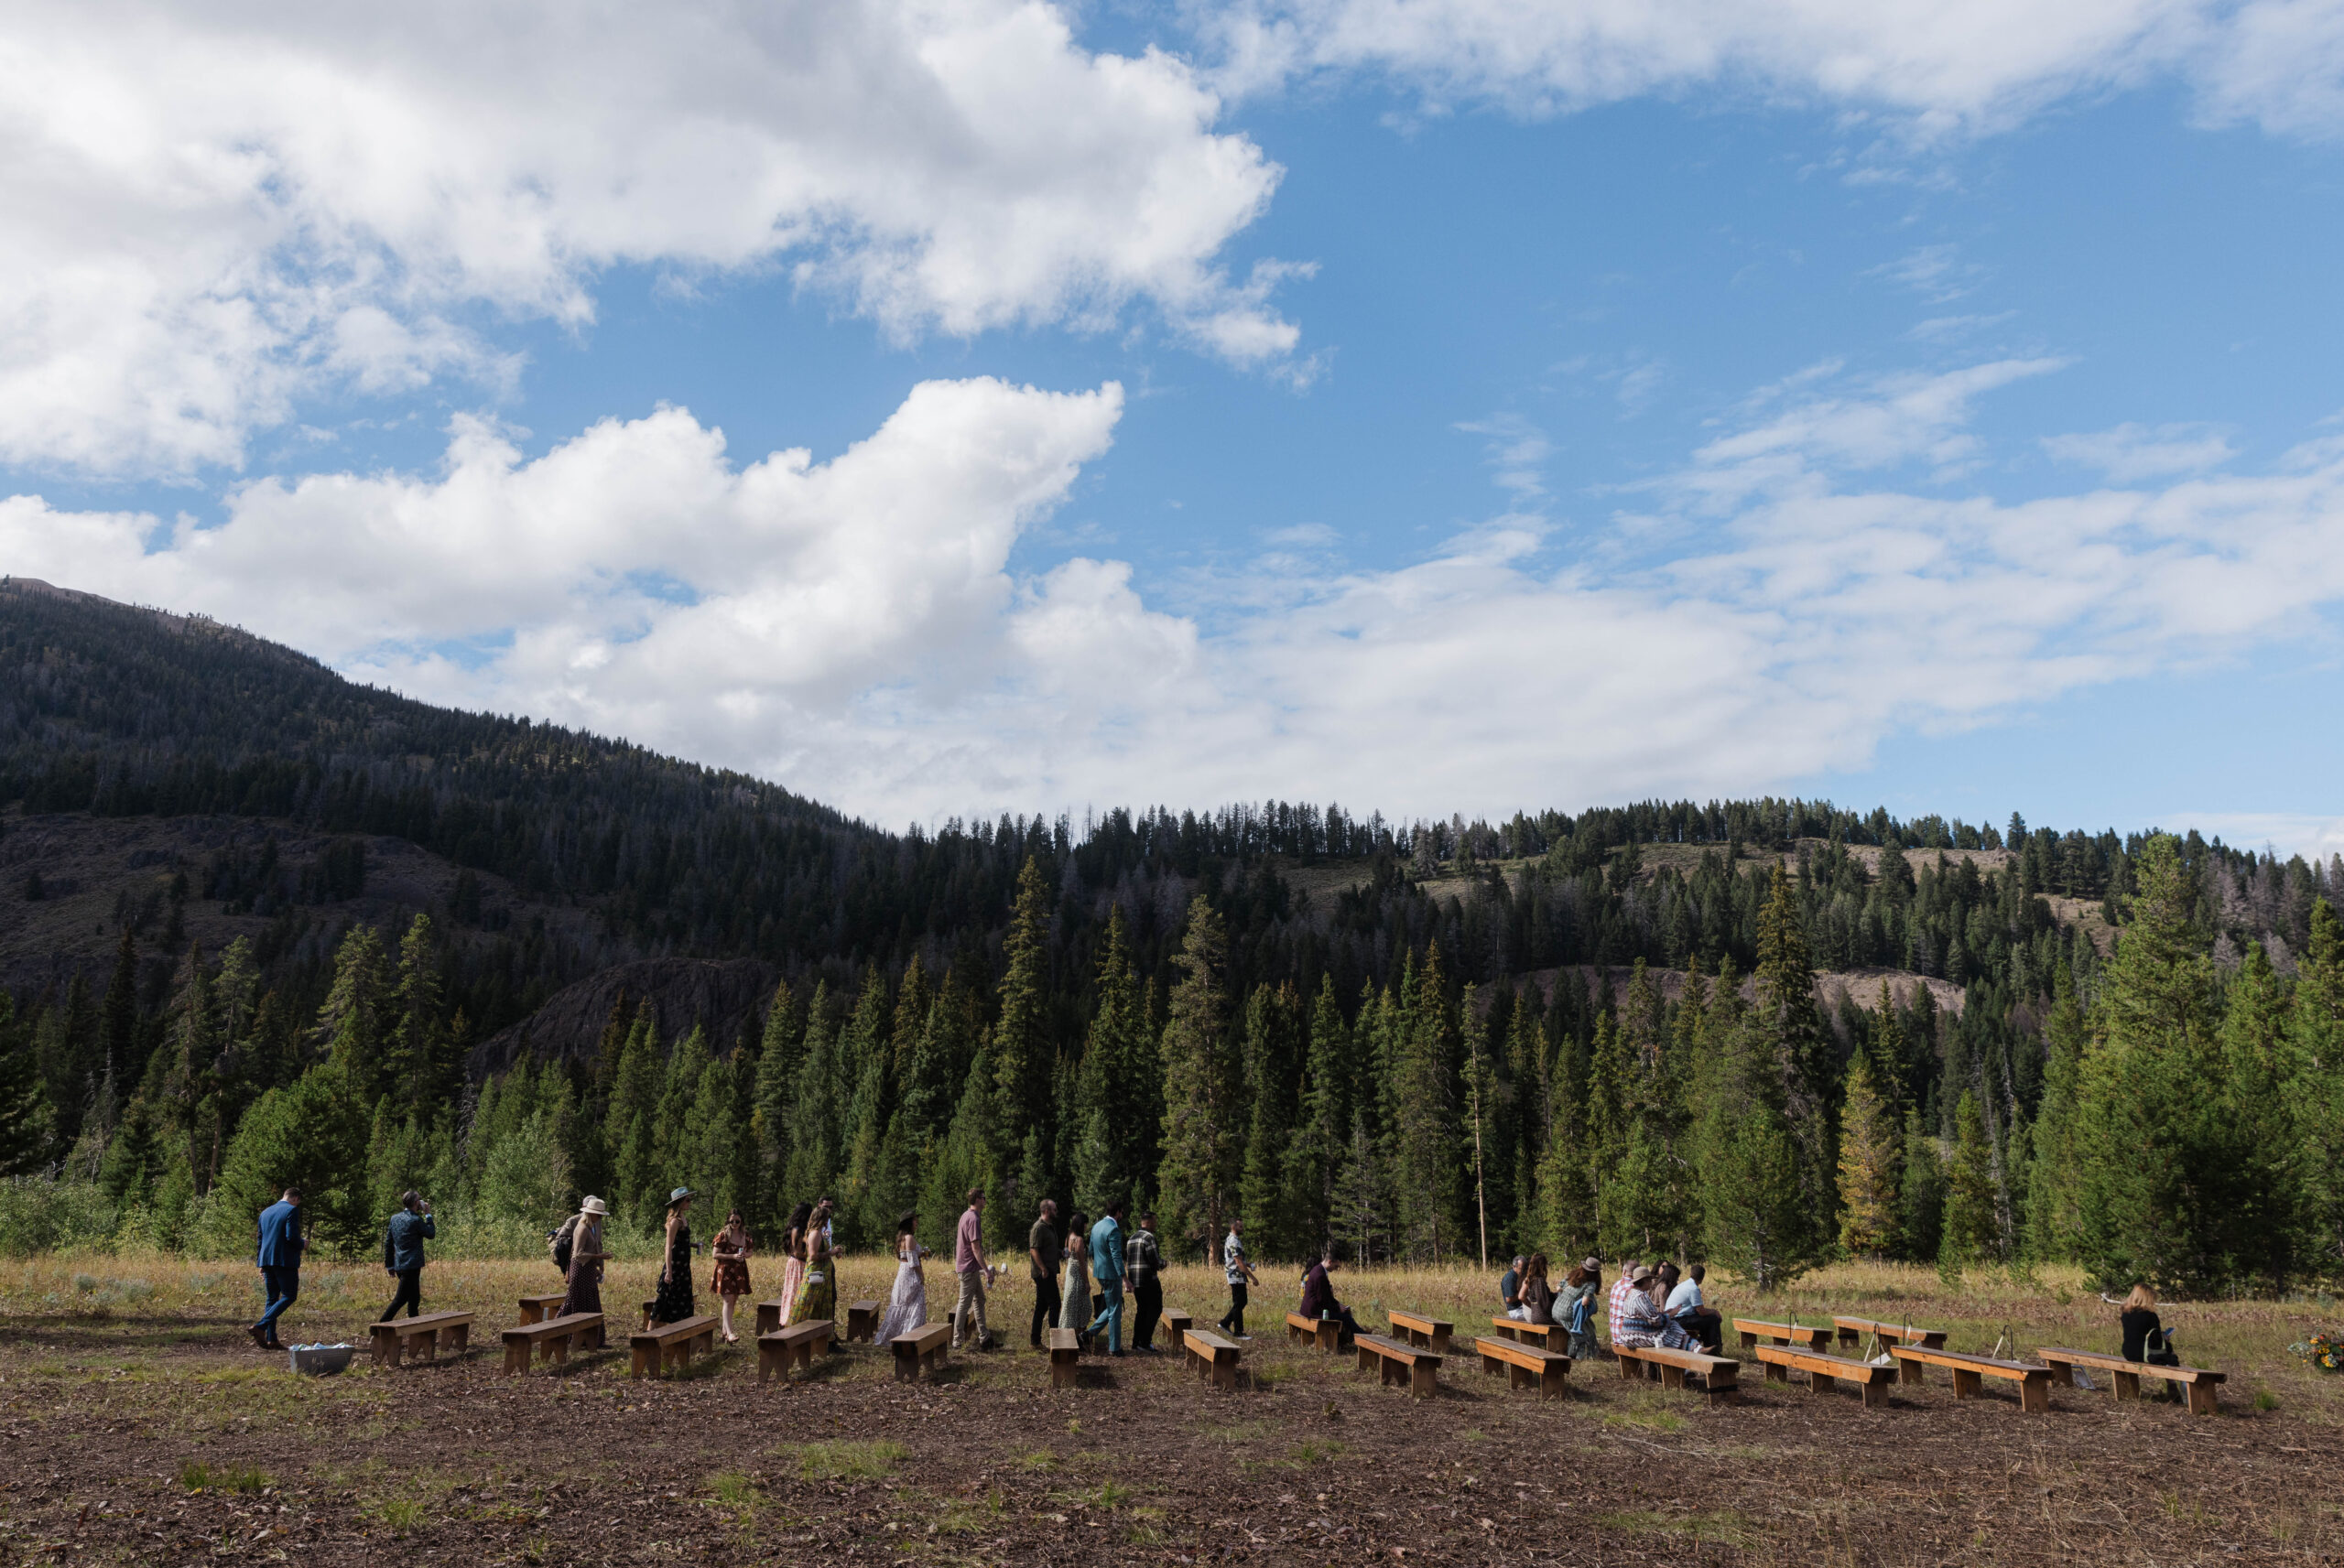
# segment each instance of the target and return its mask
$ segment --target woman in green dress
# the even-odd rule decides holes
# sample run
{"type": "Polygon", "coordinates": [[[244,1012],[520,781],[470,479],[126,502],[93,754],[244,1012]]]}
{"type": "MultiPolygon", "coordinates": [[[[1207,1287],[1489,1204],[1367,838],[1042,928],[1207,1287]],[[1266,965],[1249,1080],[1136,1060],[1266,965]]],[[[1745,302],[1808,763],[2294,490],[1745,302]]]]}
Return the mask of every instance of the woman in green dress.
{"type": "Polygon", "coordinates": [[[805,1274],[789,1319],[794,1324],[836,1319],[835,1256],[831,1249],[830,1221],[834,1205],[826,1197],[818,1204],[807,1224],[804,1235],[805,1274]]]}

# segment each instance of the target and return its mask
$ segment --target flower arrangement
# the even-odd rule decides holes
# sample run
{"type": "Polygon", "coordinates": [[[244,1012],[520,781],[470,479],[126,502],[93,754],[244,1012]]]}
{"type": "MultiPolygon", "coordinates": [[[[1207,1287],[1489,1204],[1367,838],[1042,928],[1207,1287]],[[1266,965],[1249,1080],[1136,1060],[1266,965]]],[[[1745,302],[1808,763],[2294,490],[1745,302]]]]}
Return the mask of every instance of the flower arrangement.
{"type": "Polygon", "coordinates": [[[2306,1361],[2317,1369],[2331,1373],[2344,1371],[2344,1331],[2331,1330],[2313,1335],[2306,1342],[2290,1346],[2291,1352],[2306,1361]]]}

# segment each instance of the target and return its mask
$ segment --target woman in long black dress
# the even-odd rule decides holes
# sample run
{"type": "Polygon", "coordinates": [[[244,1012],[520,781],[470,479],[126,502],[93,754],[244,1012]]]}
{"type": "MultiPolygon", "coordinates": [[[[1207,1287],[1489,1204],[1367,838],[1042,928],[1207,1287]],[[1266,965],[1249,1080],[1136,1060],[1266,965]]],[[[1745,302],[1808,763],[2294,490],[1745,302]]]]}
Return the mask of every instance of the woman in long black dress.
{"type": "Polygon", "coordinates": [[[678,1187],[672,1191],[665,1221],[666,1236],[665,1260],[651,1314],[655,1323],[674,1323],[695,1315],[691,1264],[693,1249],[688,1219],[693,1193],[688,1187],[678,1187]]]}

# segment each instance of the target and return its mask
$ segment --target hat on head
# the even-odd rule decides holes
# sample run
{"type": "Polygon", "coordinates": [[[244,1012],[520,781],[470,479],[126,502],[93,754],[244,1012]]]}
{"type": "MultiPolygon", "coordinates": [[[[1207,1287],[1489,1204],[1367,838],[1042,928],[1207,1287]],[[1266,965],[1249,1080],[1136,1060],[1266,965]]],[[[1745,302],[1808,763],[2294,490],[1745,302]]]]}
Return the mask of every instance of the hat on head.
{"type": "Polygon", "coordinates": [[[1655,1276],[1651,1266],[1640,1263],[1634,1266],[1630,1277],[1633,1283],[1642,1283],[1649,1281],[1655,1276]]]}
{"type": "Polygon", "coordinates": [[[606,1216],[608,1211],[603,1200],[594,1195],[589,1195],[583,1198],[581,1207],[582,1214],[597,1216],[606,1216]]]}
{"type": "Polygon", "coordinates": [[[1601,1260],[1598,1258],[1590,1256],[1582,1260],[1581,1268],[1590,1272],[1601,1271],[1601,1260]]]}
{"type": "Polygon", "coordinates": [[[671,1206],[694,1196],[693,1191],[687,1186],[678,1186],[671,1191],[668,1202],[671,1206]]]}

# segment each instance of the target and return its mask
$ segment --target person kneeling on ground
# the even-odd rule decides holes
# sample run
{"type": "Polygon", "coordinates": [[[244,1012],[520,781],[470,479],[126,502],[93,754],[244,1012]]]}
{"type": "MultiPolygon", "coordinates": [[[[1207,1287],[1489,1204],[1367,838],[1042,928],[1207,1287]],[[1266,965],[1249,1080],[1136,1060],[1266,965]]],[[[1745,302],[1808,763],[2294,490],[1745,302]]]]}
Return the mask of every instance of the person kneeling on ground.
{"type": "Polygon", "coordinates": [[[1339,1265],[1333,1248],[1329,1246],[1323,1249],[1320,1258],[1305,1274],[1299,1312],[1301,1315],[1320,1321],[1332,1320],[1341,1325],[1342,1338],[1354,1338],[1360,1331],[1351,1311],[1338,1300],[1332,1289],[1329,1275],[1339,1265]]]}

